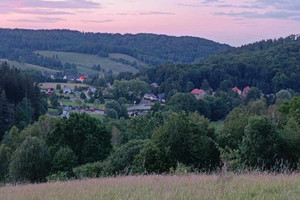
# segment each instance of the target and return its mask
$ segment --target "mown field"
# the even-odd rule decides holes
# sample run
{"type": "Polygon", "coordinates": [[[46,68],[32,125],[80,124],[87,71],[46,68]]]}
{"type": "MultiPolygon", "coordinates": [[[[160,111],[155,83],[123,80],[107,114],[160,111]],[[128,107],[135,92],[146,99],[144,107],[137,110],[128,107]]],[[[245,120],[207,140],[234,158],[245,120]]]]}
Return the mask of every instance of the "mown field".
{"type": "Polygon", "coordinates": [[[62,89],[66,86],[67,88],[68,86],[71,90],[75,90],[73,89],[77,86],[78,87],[89,87],[88,85],[79,83],[43,83],[41,85],[42,90],[43,89],[48,89],[53,88],[55,89],[57,85],[58,84],[60,84],[62,89]]]}
{"type": "Polygon", "coordinates": [[[107,199],[112,200],[116,199],[121,200],[150,200],[154,199],[158,200],[162,199],[179,200],[201,199],[206,200],[229,200],[233,199],[246,200],[254,199],[257,200],[300,200],[300,178],[299,174],[287,175],[273,175],[261,174],[253,175],[228,175],[224,177],[217,175],[199,175],[177,176],[164,176],[160,175],[146,176],[133,176],[113,178],[93,179],[49,183],[29,185],[5,186],[0,188],[0,199],[3,200],[105,200],[107,199]]]}
{"type": "Polygon", "coordinates": [[[135,60],[139,63],[135,58],[121,54],[111,54],[109,58],[103,58],[102,58],[96,55],[85,54],[69,52],[44,51],[38,51],[36,52],[44,56],[49,57],[57,56],[59,60],[63,63],[72,63],[76,64],[78,72],[85,74],[94,73],[98,72],[94,70],[91,68],[95,65],[96,65],[100,64],[101,68],[107,70],[112,70],[114,74],[115,73],[126,72],[131,72],[135,73],[139,71],[135,68],[129,65],[124,64],[111,60],[110,58],[123,58],[123,59],[131,61],[131,62],[135,60]]]}
{"type": "Polygon", "coordinates": [[[0,59],[0,63],[5,62],[7,62],[10,66],[23,70],[33,70],[42,71],[46,71],[52,74],[59,72],[58,70],[55,70],[47,68],[40,66],[30,64],[26,63],[16,62],[18,61],[13,61],[6,59],[0,59]]]}

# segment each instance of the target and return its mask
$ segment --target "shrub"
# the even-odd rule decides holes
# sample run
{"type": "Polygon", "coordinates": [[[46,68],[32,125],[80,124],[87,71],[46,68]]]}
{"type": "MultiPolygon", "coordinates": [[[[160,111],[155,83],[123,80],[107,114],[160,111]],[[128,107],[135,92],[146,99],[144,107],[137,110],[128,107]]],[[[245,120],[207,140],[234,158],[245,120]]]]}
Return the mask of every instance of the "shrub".
{"type": "Polygon", "coordinates": [[[110,173],[107,173],[107,167],[109,163],[105,162],[95,162],[93,163],[88,163],[84,165],[77,167],[73,169],[73,173],[74,173],[76,178],[91,178],[105,176],[110,173]]]}
{"type": "Polygon", "coordinates": [[[53,159],[53,170],[56,172],[64,172],[71,173],[73,168],[77,166],[77,157],[70,147],[61,147],[59,151],[56,152],[53,159]]]}
{"type": "Polygon", "coordinates": [[[45,142],[41,139],[34,137],[28,137],[14,153],[12,157],[11,162],[9,166],[9,172],[10,178],[14,181],[32,181],[30,182],[39,181],[43,181],[48,173],[50,164],[50,156],[45,142]]]}

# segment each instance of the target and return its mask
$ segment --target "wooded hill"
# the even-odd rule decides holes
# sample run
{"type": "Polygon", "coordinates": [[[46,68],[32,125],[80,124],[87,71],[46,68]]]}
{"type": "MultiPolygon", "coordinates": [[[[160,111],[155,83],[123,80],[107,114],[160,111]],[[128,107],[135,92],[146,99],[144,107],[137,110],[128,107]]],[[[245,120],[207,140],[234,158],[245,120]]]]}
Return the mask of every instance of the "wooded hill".
{"type": "Polygon", "coordinates": [[[127,34],[123,35],[119,34],[97,33],[86,33],[77,31],[63,30],[33,30],[11,29],[0,29],[0,57],[42,66],[54,69],[58,69],[62,66],[56,59],[39,56],[33,52],[37,50],[52,51],[74,52],[97,55],[101,57],[108,57],[110,53],[120,53],[134,57],[141,61],[151,65],[156,65],[168,62],[177,63],[193,63],[202,60],[210,55],[229,49],[230,45],[221,44],[205,39],[193,37],[176,37],[163,35],[147,34],[127,34]]]}
{"type": "Polygon", "coordinates": [[[189,92],[194,88],[198,88],[203,87],[203,82],[208,88],[219,89],[226,91],[236,86],[242,88],[249,86],[254,86],[260,88],[263,92],[268,94],[277,92],[281,89],[289,88],[300,93],[300,37],[292,36],[286,38],[282,38],[275,40],[262,41],[230,50],[208,58],[200,64],[187,65],[183,64],[172,64],[147,68],[141,71],[139,75],[149,82],[157,82],[160,86],[160,92],[168,93],[172,91],[172,93],[179,92],[189,92]]]}

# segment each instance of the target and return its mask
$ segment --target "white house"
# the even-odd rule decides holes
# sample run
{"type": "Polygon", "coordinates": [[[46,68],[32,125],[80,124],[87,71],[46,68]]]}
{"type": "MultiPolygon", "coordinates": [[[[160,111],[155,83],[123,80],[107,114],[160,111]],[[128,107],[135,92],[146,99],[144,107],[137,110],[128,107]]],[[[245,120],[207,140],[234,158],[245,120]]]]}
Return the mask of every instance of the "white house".
{"type": "Polygon", "coordinates": [[[65,94],[71,94],[72,92],[72,90],[68,87],[64,87],[63,92],[65,94]]]}

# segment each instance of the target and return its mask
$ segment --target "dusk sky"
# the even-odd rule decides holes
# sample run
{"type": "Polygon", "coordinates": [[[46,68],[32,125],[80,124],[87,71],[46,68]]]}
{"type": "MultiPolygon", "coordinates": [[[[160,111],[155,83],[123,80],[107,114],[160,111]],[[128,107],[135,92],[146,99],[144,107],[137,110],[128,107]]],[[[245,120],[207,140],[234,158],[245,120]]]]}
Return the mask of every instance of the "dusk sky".
{"type": "Polygon", "coordinates": [[[253,42],[263,39],[271,39],[300,33],[300,0],[187,0],[183,1],[179,0],[0,0],[0,22],[2,28],[54,29],[69,29],[90,32],[133,33],[138,33],[142,32],[164,34],[179,36],[187,35],[201,37],[236,46],[253,42]]]}

